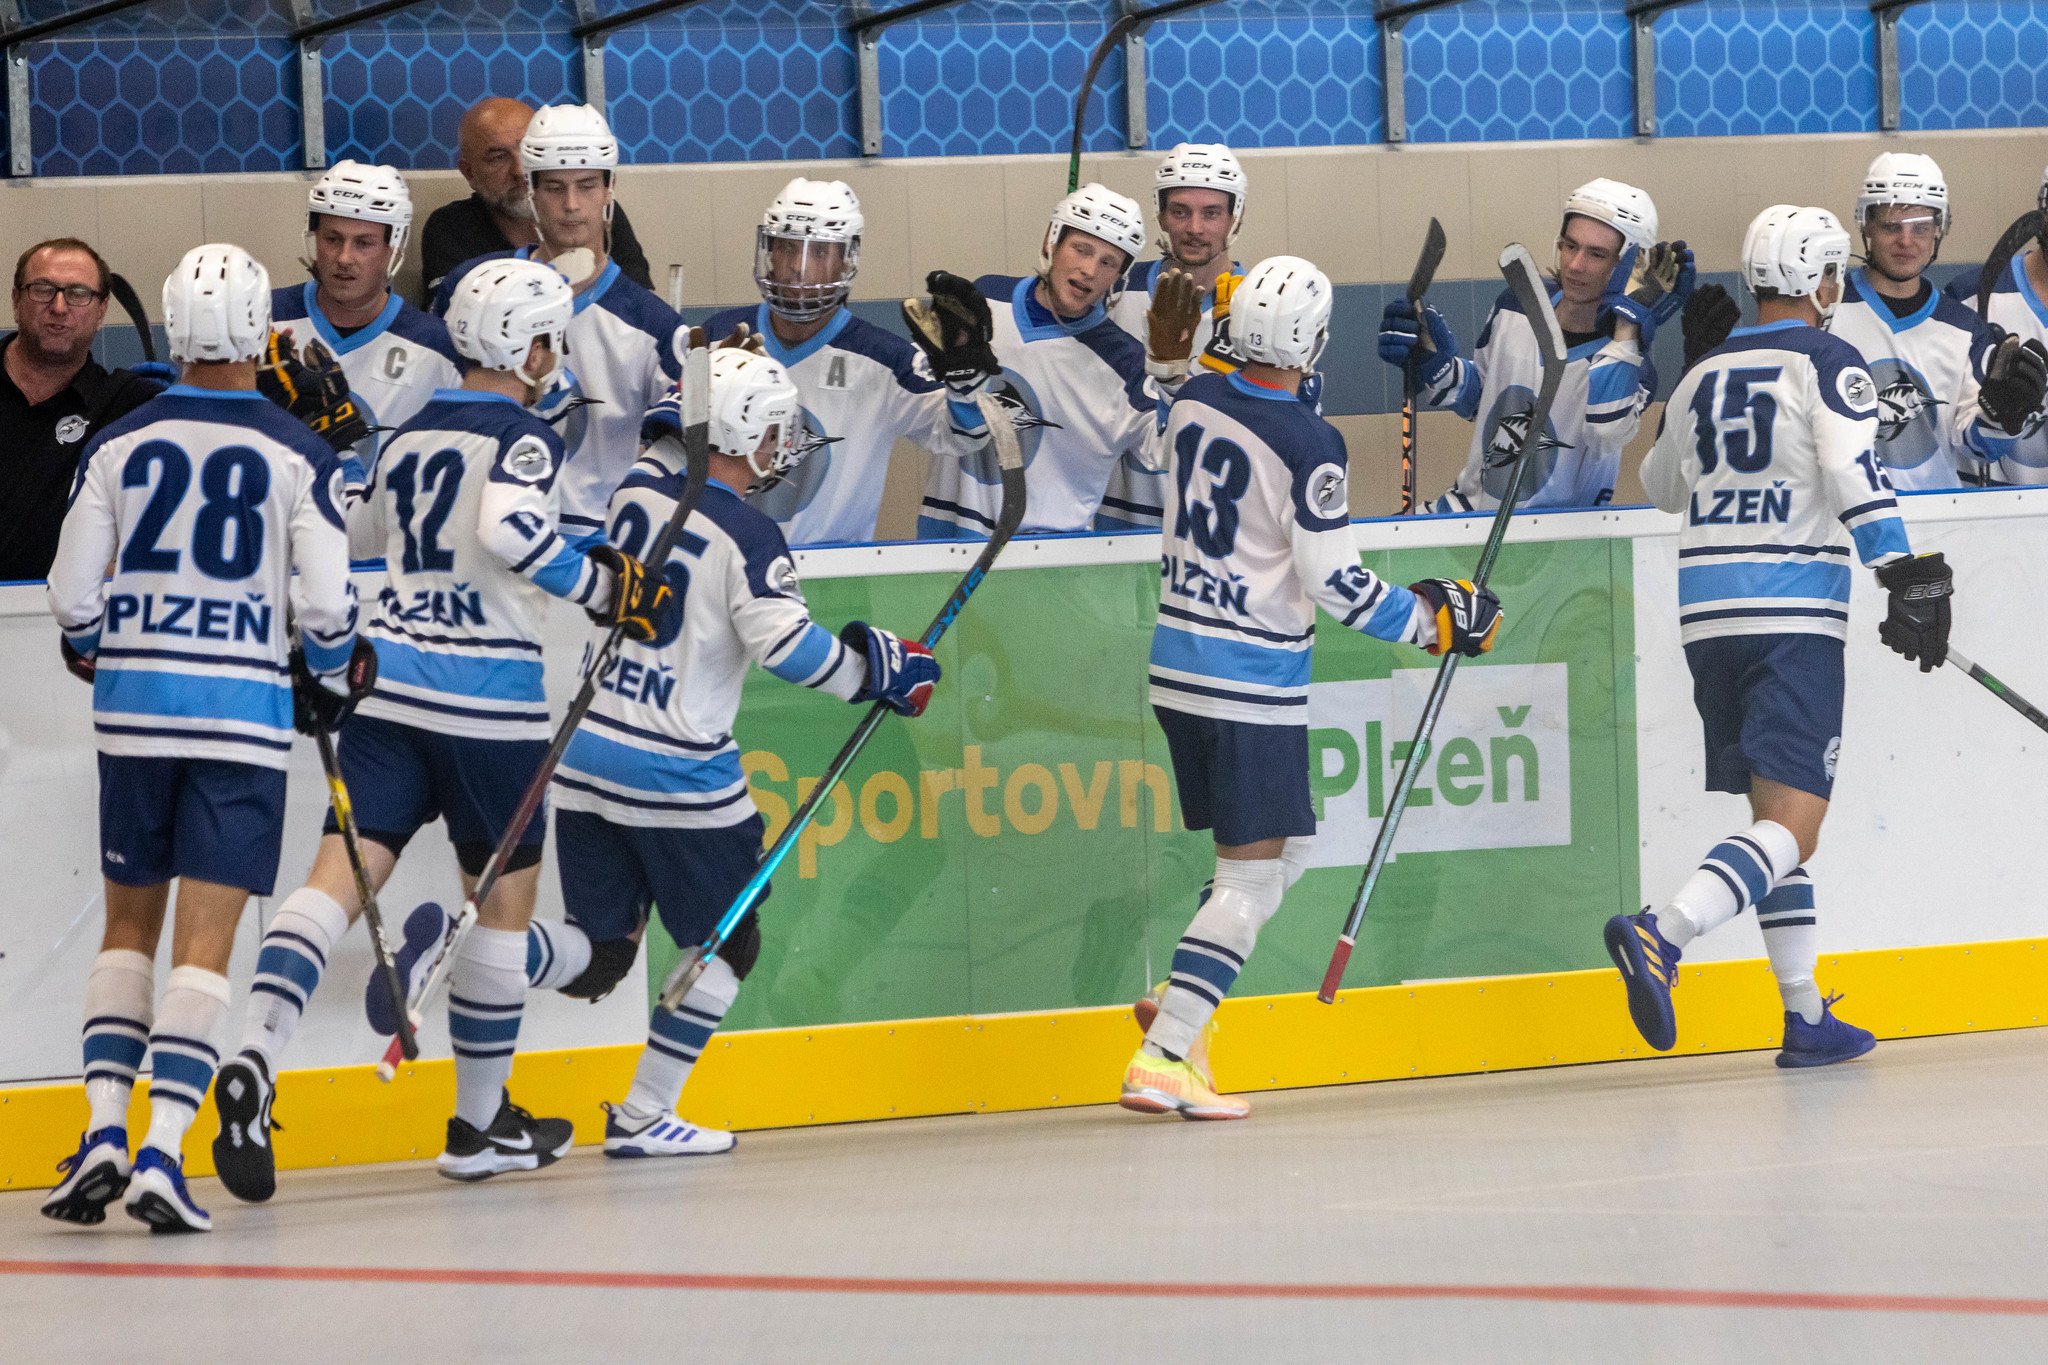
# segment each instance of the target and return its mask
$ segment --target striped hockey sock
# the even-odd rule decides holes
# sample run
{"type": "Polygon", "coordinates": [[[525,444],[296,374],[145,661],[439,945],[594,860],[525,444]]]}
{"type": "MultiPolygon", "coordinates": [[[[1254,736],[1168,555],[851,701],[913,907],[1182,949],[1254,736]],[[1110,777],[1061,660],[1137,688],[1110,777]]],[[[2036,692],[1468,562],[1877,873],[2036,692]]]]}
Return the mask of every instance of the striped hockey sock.
{"type": "Polygon", "coordinates": [[[91,1111],[88,1132],[108,1127],[125,1128],[134,1081],[146,1055],[153,1014],[154,980],[152,959],[134,950],[112,949],[98,953],[87,981],[83,1047],[85,1088],[91,1111]]]}
{"type": "Polygon", "coordinates": [[[1659,929],[1674,947],[1682,948],[1695,937],[1709,932],[1765,899],[1772,887],[1800,864],[1796,838],[1782,824],[1762,819],[1745,830],[1728,837],[1714,847],[1668,905],[1656,915],[1659,929]]]}
{"type": "Polygon", "coordinates": [[[565,921],[535,921],[528,926],[526,949],[526,976],[531,985],[538,989],[557,989],[574,980],[584,972],[591,960],[591,940],[579,926],[565,921]]]}
{"type": "Polygon", "coordinates": [[[512,1067],[528,983],[526,973],[527,935],[524,930],[498,930],[476,927],[465,939],[450,972],[449,1027],[457,1080],[456,1115],[479,1130],[488,1130],[497,1114],[512,1067]]]}
{"type": "Polygon", "coordinates": [[[1186,1057],[1202,1029],[1229,992],[1254,947],[1259,930],[1278,907],[1287,883],[1281,858],[1265,860],[1220,860],[1211,890],[1174,952],[1167,990],[1144,1043],[1151,1052],[1178,1059],[1186,1057]]]}
{"type": "Polygon", "coordinates": [[[1802,866],[1787,874],[1756,907],[1758,921],[1763,931],[1766,950],[1786,1010],[1798,1014],[1807,1024],[1819,1024],[1823,1010],[1822,998],[1815,981],[1818,933],[1813,880],[1802,866]]]}
{"type": "Polygon", "coordinates": [[[712,960],[674,1012],[656,1008],[651,1017],[649,1036],[623,1107],[629,1117],[649,1118],[673,1109],[698,1058],[735,1000],[740,983],[730,964],[721,957],[712,960]]]}
{"type": "Polygon", "coordinates": [[[151,1124],[144,1144],[179,1158],[182,1141],[207,1093],[219,1061],[218,1045],[231,998],[227,977],[196,965],[176,966],[170,974],[151,1042],[151,1124]]]}
{"type": "Polygon", "coordinates": [[[271,1076],[277,1075],[279,1057],[298,1027],[309,1001],[317,987],[334,944],[347,932],[350,921],[346,910],[331,897],[314,887],[302,887],[285,898],[260,944],[241,1048],[259,1054],[271,1076]]]}

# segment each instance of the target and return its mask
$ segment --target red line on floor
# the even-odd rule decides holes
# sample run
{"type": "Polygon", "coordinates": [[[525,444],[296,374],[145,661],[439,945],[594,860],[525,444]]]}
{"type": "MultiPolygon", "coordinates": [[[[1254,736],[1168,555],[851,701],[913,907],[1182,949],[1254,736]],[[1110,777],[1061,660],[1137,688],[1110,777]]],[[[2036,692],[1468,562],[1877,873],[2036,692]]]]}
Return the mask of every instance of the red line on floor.
{"type": "Polygon", "coordinates": [[[2021,1298],[1723,1290],[1617,1286],[1541,1285],[1196,1283],[893,1278],[885,1277],[604,1272],[553,1270],[203,1264],[0,1259],[0,1275],[362,1283],[792,1293],[829,1293],[1025,1297],[1329,1300],[1466,1300],[1631,1306],[2048,1316],[2048,1298],[2021,1298]]]}

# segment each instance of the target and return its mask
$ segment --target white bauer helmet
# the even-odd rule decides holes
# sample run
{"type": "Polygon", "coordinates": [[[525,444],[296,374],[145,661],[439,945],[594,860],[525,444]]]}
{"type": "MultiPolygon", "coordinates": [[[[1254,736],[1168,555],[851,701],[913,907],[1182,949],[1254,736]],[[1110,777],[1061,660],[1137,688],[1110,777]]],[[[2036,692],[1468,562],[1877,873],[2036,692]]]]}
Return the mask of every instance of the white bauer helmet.
{"type": "Polygon", "coordinates": [[[308,202],[307,249],[308,269],[313,255],[311,240],[321,214],[385,226],[392,253],[388,274],[396,275],[402,263],[413,212],[408,186],[396,168],[342,160],[326,171],[310,189],[308,202]]]}
{"type": "Polygon", "coordinates": [[[1563,212],[1565,217],[1582,216],[1604,224],[1622,235],[1626,247],[1648,250],[1658,242],[1659,224],[1658,213],[1649,195],[1637,187],[1604,177],[1592,180],[1572,191],[1565,201],[1563,212]]]}
{"type": "MultiPolygon", "coordinates": [[[[1768,207],[1754,219],[1745,233],[1741,261],[1743,281],[1753,294],[1764,288],[1786,297],[1814,296],[1826,279],[1845,280],[1853,244],[1848,233],[1831,212],[1821,208],[1781,204],[1768,207]]],[[[1833,306],[1821,307],[1823,324],[1832,316],[1833,306]]]]}
{"type": "Polygon", "coordinates": [[[1856,202],[1856,212],[1859,226],[1866,226],[1872,209],[1886,205],[1922,206],[1935,210],[1937,242],[1947,234],[1951,220],[1949,196],[1944,173],[1932,158],[1923,154],[1886,152],[1877,156],[1869,166],[1856,202]]]}
{"type": "Polygon", "coordinates": [[[1230,148],[1221,144],[1183,143],[1175,146],[1159,164],[1155,172],[1155,208],[1163,217],[1168,192],[1175,189],[1196,188],[1220,191],[1231,198],[1232,222],[1229,240],[1234,241],[1241,227],[1245,206],[1247,179],[1241,165],[1230,148]]]}
{"type": "Polygon", "coordinates": [[[590,105],[564,105],[544,106],[536,112],[520,142],[521,163],[529,179],[538,172],[554,170],[597,169],[612,173],[619,164],[619,145],[602,112],[590,105]]]}
{"type": "Polygon", "coordinates": [[[1334,294],[1329,279],[1307,259],[1284,255],[1265,258],[1254,265],[1237,286],[1230,300],[1229,319],[1233,347],[1243,360],[1288,369],[1312,371],[1327,341],[1334,294]]]}
{"type": "Polygon", "coordinates": [[[767,208],[757,229],[755,283],[773,313],[796,322],[812,321],[836,310],[845,301],[857,272],[864,219],[856,192],[844,182],[812,180],[799,177],[786,184],[767,208]],[[781,247],[782,267],[796,276],[792,283],[774,279],[776,242],[799,244],[781,247]],[[834,265],[831,280],[806,282],[818,261],[834,265]]]}
{"type": "Polygon", "coordinates": [[[189,250],[164,283],[162,295],[164,323],[172,359],[182,362],[229,362],[253,360],[263,354],[269,337],[271,320],[271,286],[267,270],[241,247],[230,244],[207,244],[189,250]]]}
{"type": "Polygon", "coordinates": [[[1145,244],[1145,228],[1141,209],[1136,202],[1097,183],[1090,183],[1062,198],[1054,208],[1041,248],[1039,272],[1042,278],[1049,275],[1054,251],[1066,230],[1076,228],[1126,253],[1125,268],[1110,292],[1111,301],[1121,293],[1125,276],[1145,244]]]}
{"type": "MultiPolygon", "coordinates": [[[[452,292],[445,319],[456,352],[488,369],[522,371],[534,340],[545,337],[559,369],[565,350],[565,333],[574,313],[573,291],[565,278],[550,266],[535,261],[509,258],[486,261],[465,274],[452,292]]],[[[544,383],[552,373],[537,380],[523,375],[533,384],[544,383]]]]}
{"type": "Polygon", "coordinates": [[[710,356],[709,443],[719,453],[744,459],[759,480],[777,480],[787,475],[800,462],[804,448],[798,439],[801,414],[799,391],[781,364],[768,357],[734,347],[714,349],[710,356]],[[776,433],[763,462],[759,448],[771,431],[776,433]]]}

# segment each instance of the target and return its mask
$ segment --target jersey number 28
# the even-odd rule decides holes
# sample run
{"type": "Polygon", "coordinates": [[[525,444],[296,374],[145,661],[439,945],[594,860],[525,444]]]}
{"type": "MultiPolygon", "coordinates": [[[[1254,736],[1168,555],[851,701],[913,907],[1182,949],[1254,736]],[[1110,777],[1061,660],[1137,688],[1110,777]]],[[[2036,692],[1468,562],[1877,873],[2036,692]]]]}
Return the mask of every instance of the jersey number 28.
{"type": "MultiPolygon", "coordinates": [[[[247,578],[260,566],[264,547],[263,506],[271,487],[270,467],[256,450],[243,446],[230,446],[212,451],[200,465],[199,480],[202,503],[191,525],[189,550],[193,564],[211,579],[232,581],[247,578]]],[[[121,484],[124,489],[151,488],[151,492],[118,559],[122,572],[177,574],[181,564],[181,552],[160,542],[191,488],[192,460],[184,448],[165,440],[149,440],[136,447],[122,467],[121,484]]]]}
{"type": "Polygon", "coordinates": [[[1707,372],[1690,406],[1697,440],[1697,453],[1702,474],[1712,473],[1723,458],[1735,472],[1753,474],[1768,468],[1773,459],[1773,428],[1778,409],[1777,399],[1768,391],[1754,391],[1770,385],[1781,376],[1781,366],[1707,372]],[[1725,377],[1725,391],[1720,390],[1725,377]]]}

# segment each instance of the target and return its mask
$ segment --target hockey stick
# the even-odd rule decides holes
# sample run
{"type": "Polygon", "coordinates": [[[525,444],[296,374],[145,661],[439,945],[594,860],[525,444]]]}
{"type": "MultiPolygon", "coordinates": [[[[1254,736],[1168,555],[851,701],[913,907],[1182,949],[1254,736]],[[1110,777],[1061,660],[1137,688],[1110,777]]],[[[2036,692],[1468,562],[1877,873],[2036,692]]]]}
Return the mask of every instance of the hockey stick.
{"type": "Polygon", "coordinates": [[[1080,169],[1087,107],[1099,72],[1110,51],[1139,24],[1138,16],[1125,13],[1112,24],[1092,54],[1081,80],[1075,104],[1073,131],[1070,152],[1068,194],[1076,192],[1080,184],[1080,169]]]}
{"type": "MultiPolygon", "coordinates": [[[[451,968],[456,953],[502,874],[523,832],[539,810],[553,774],[585,715],[594,703],[598,686],[613,666],[624,636],[624,623],[613,625],[592,659],[581,686],[523,794],[519,804],[471,892],[445,932],[425,975],[407,1007],[415,1028],[419,1027],[420,1013],[451,968]]],[[[642,562],[650,566],[666,566],[669,555],[708,483],[709,423],[709,348],[693,345],[682,358],[683,447],[687,463],[682,496],[642,562]]],[[[380,1079],[391,1080],[400,1056],[395,1038],[377,1067],[380,1079]]]]}
{"type": "Polygon", "coordinates": [[[1981,274],[1976,299],[1979,318],[1988,321],[1989,302],[1999,280],[2008,272],[2013,258],[2030,242],[2043,234],[2043,213],[2037,208],[2022,213],[1998,239],[1987,258],[1981,274]]]}
{"type": "MultiPolygon", "coordinates": [[[[1471,582],[1484,587],[1501,549],[1527,467],[1529,453],[1542,438],[1567,366],[1566,348],[1549,296],[1536,264],[1525,247],[1516,242],[1502,252],[1499,265],[1530,323],[1542,358],[1542,381],[1516,459],[1471,582]]],[[[1446,649],[1435,681],[1427,697],[1419,724],[1386,811],[1363,877],[1317,996],[1324,1003],[1333,1005],[1374,890],[1391,853],[1396,831],[1430,744],[1430,738],[1462,655],[1446,649]]]]}
{"type": "MultiPolygon", "coordinates": [[[[1400,515],[1413,513],[1417,494],[1417,459],[1419,444],[1417,425],[1417,401],[1418,387],[1416,359],[1412,358],[1410,364],[1403,367],[1403,397],[1401,434],[1402,478],[1400,515]]],[[[1446,249],[1446,237],[1439,221],[1431,217],[1424,244],[1408,285],[1407,301],[1420,317],[1418,306],[1430,287],[1446,249]]]]}
{"type": "MultiPolygon", "coordinates": [[[[763,856],[757,870],[714,927],[704,943],[687,949],[665,982],[659,998],[660,1007],[671,1011],[679,1006],[701,974],[763,896],[775,872],[890,710],[885,702],[875,701],[771,848],[763,856]]],[[[1002,480],[1002,498],[996,525],[987,544],[920,638],[927,648],[934,648],[970,599],[1022,521],[1027,499],[1024,463],[1013,423],[1001,405],[985,394],[976,399],[988,428],[1002,480]]]]}
{"type": "Polygon", "coordinates": [[[339,765],[333,736],[323,727],[315,725],[315,738],[330,797],[354,880],[362,915],[367,922],[379,972],[395,1009],[398,1026],[395,1042],[404,1060],[414,1060],[419,1056],[414,1017],[405,1007],[405,998],[361,847],[361,838],[339,765]]]}
{"type": "Polygon", "coordinates": [[[1979,683],[2037,727],[2048,732],[2048,716],[1993,675],[1961,654],[1951,645],[1947,652],[1946,662],[1954,666],[1979,683]]]}
{"type": "Polygon", "coordinates": [[[109,272],[108,291],[127,315],[139,339],[144,361],[153,364],[156,358],[153,336],[143,305],[131,284],[121,274],[109,272]]]}

